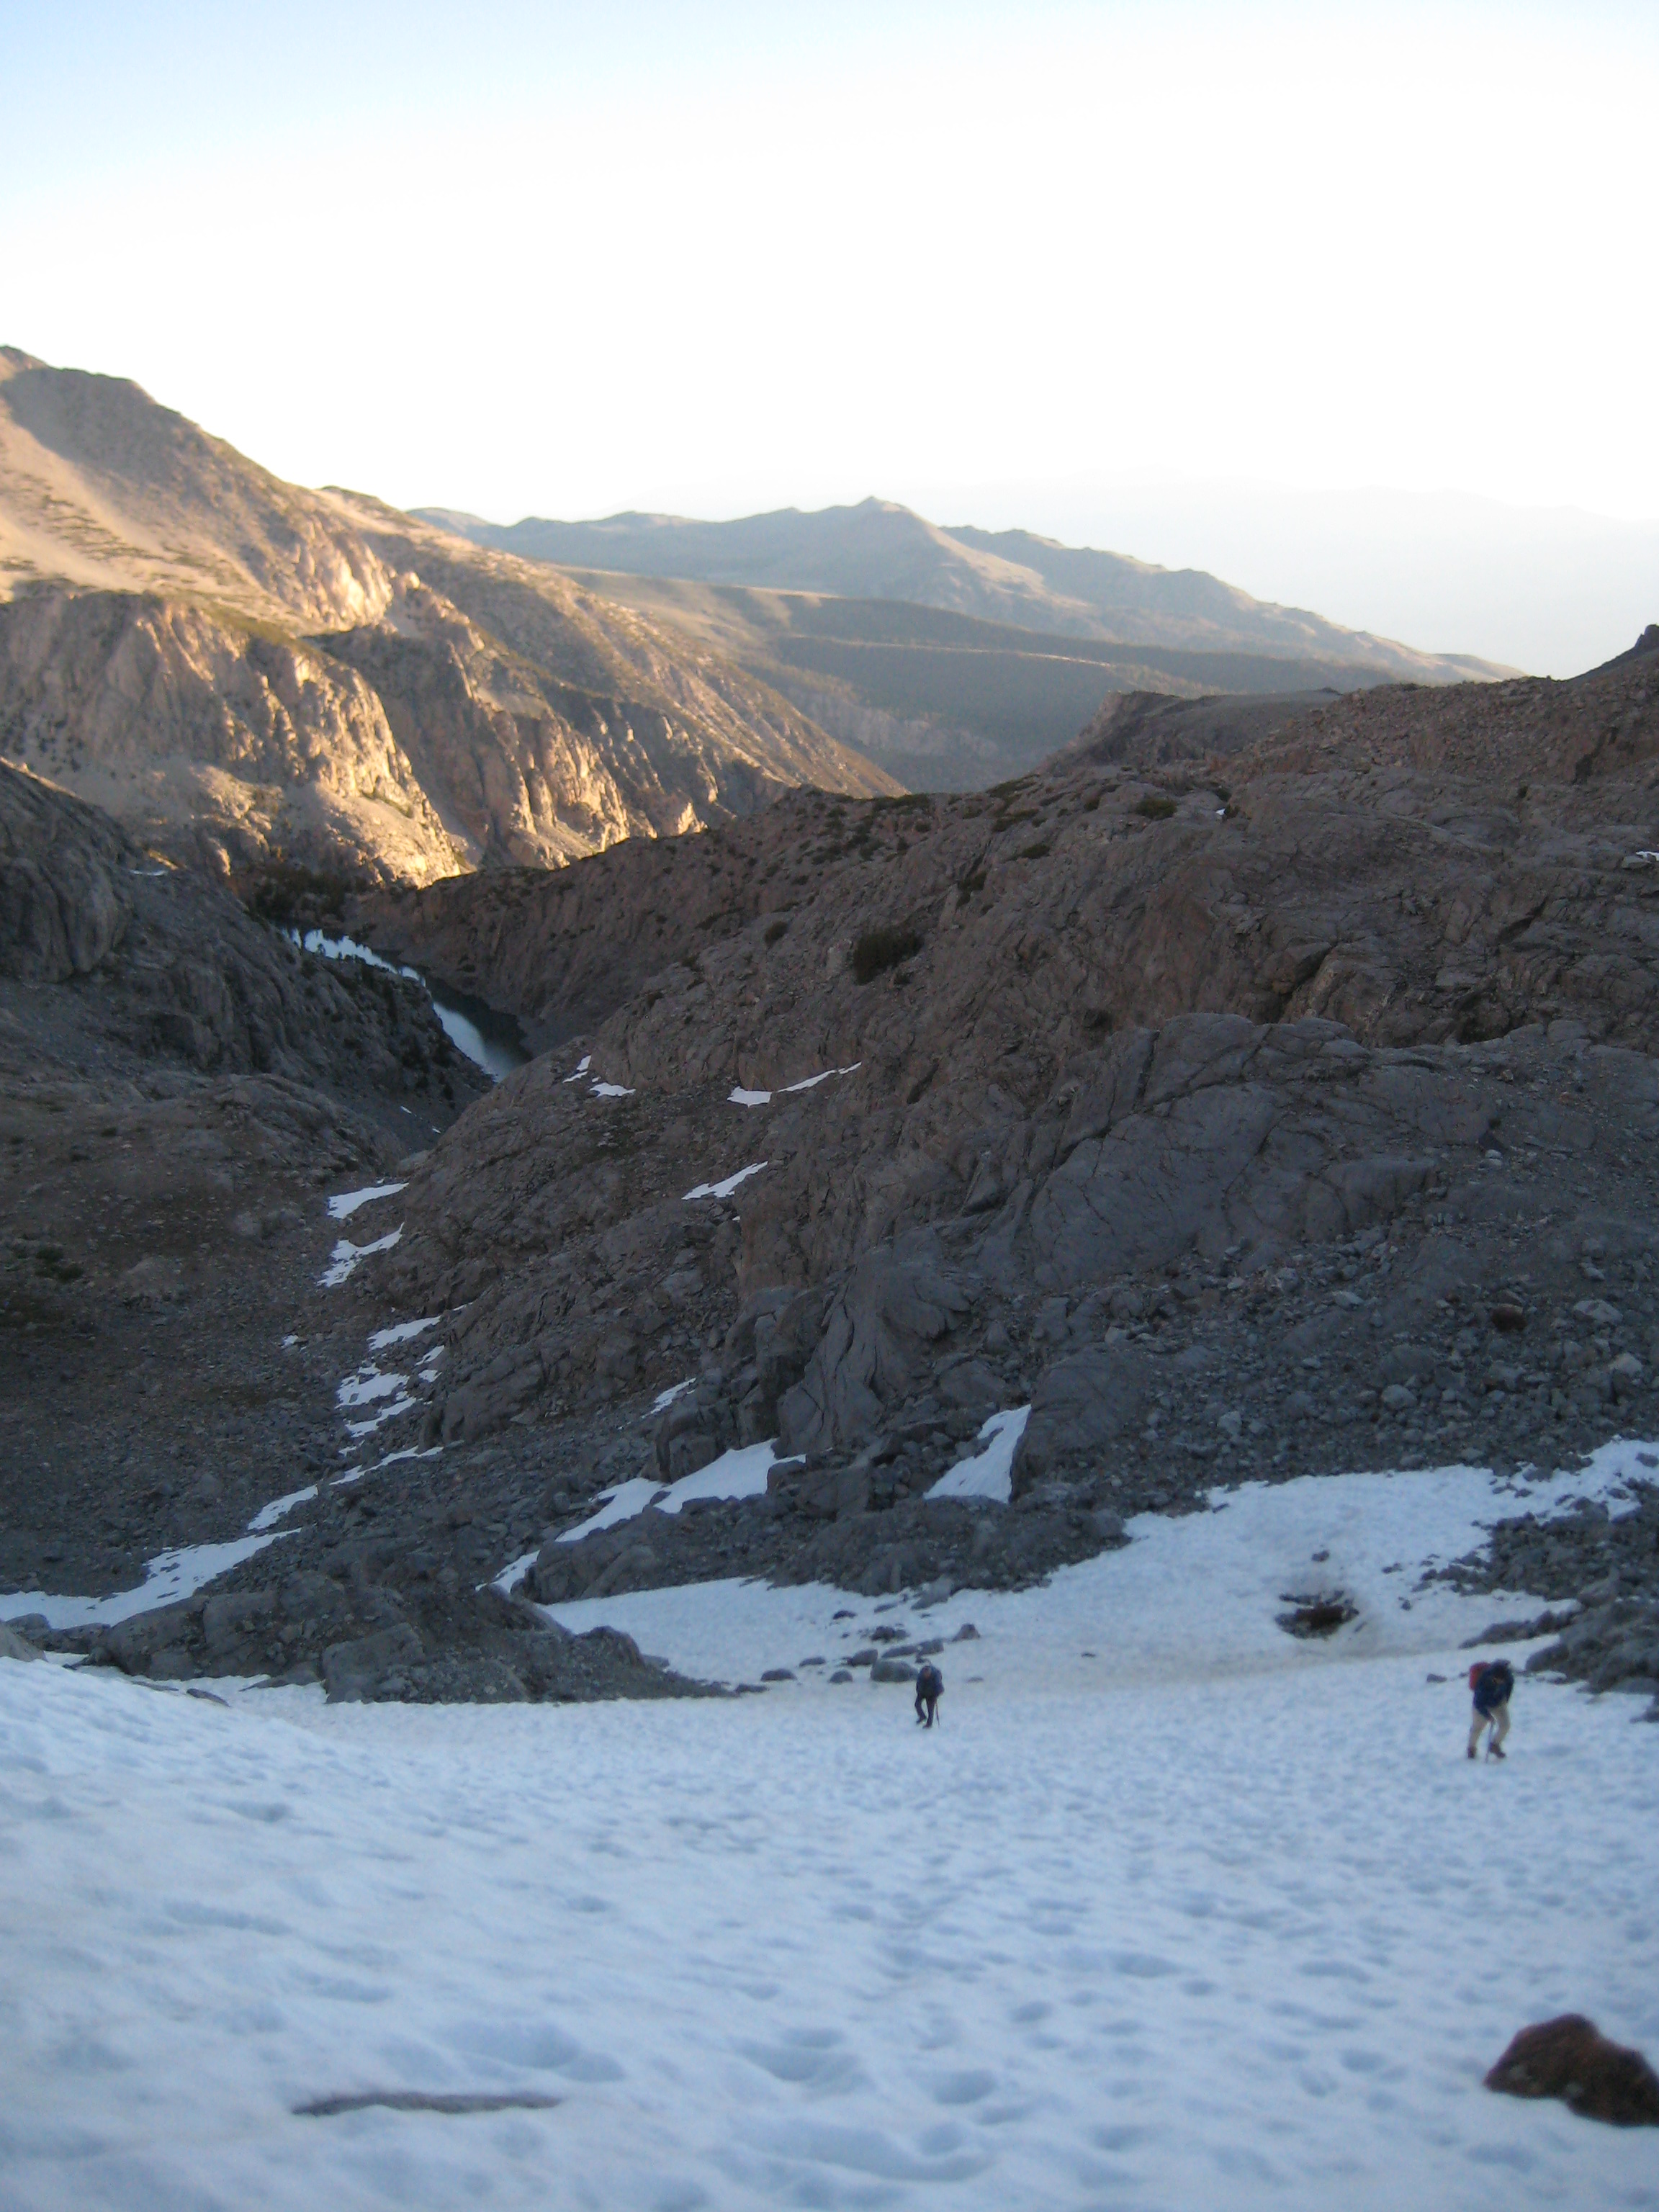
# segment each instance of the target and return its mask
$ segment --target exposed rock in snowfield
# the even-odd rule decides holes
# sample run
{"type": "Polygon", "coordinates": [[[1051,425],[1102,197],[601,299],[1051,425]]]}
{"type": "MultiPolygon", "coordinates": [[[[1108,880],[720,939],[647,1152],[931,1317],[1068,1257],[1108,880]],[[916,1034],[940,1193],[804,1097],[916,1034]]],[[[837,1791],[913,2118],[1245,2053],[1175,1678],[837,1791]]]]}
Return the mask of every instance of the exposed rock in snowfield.
{"type": "Polygon", "coordinates": [[[1640,2053],[1612,2042],[1583,2015],[1568,2014],[1521,2030],[1485,2079],[1488,2088],[1527,2098],[1559,2097],[1582,2115],[1623,2126],[1659,2124],[1659,2078],[1640,2053]]]}

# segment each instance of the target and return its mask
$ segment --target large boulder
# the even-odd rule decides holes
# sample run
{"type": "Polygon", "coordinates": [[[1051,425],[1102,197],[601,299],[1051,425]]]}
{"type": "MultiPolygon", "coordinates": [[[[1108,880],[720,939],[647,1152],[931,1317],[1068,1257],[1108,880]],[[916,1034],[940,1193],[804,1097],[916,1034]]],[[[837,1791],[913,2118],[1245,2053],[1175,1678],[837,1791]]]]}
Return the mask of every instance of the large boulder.
{"type": "Polygon", "coordinates": [[[1146,1357],[1126,1345],[1100,1345],[1076,1352],[1054,1361],[1042,1375],[1033,1395],[1031,1414],[1015,1454],[1012,1473],[1013,1493],[1018,1498],[1039,1481],[1077,1469],[1096,1470],[1103,1458],[1135,1448],[1146,1415],[1152,1378],[1146,1357]]]}
{"type": "Polygon", "coordinates": [[[0,1624],[0,1657],[25,1662],[39,1660],[42,1655],[28,1640],[7,1624],[0,1624]]]}
{"type": "Polygon", "coordinates": [[[365,1637],[331,1645],[323,1654],[322,1667],[329,1702],[366,1701],[388,1693],[395,1679],[422,1661],[425,1650],[418,1632],[406,1622],[398,1622],[365,1637]]]}
{"type": "Polygon", "coordinates": [[[1639,2051],[1611,2042],[1583,2015],[1565,2014],[1519,2032],[1486,2078],[1486,2086],[1498,2092],[1526,2098],[1557,2097],[1583,2115],[1619,2125],[1659,2124],[1659,2078],[1639,2051]]]}
{"type": "Polygon", "coordinates": [[[863,1255],[830,1306],[822,1337],[800,1382],[778,1402],[780,1449],[786,1455],[853,1447],[866,1439],[879,1423],[885,1402],[906,1395],[930,1361],[930,1351],[969,1315],[973,1301],[971,1290],[945,1271],[924,1243],[905,1254],[888,1246],[863,1255]]]}

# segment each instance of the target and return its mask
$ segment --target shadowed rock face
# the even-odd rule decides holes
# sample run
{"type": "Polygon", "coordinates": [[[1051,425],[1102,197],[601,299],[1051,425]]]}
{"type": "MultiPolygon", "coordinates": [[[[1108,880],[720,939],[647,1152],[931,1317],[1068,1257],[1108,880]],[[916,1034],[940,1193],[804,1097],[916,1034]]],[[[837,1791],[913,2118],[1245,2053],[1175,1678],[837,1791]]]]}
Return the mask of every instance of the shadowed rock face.
{"type": "Polygon", "coordinates": [[[235,1538],[264,1500],[315,1479],[334,1457],[325,1428],[319,1452],[307,1416],[330,1422],[332,1380],[312,1399],[281,1340],[312,1325],[307,1313],[333,1236],[321,1193],[376,1182],[483,1091],[484,1079],[452,1048],[420,988],[402,979],[304,956],[198,875],[160,866],[98,811],[17,769],[0,764],[0,1589],[58,1588],[95,1594],[142,1580],[143,1559],[167,1546],[235,1538]]]}

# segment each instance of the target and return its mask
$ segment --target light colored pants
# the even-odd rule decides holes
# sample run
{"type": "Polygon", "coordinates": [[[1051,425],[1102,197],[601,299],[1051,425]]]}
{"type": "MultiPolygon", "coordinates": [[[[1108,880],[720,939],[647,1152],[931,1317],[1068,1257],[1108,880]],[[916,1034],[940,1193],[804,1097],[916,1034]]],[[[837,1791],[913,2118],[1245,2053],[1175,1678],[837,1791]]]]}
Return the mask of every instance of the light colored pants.
{"type": "Polygon", "coordinates": [[[1474,1713],[1468,1742],[1470,1756],[1477,1753],[1482,1732],[1490,1725],[1492,1730],[1490,1750],[1500,1749],[1510,1729],[1510,1720],[1509,1705],[1505,1703],[1491,1714],[1484,1714],[1477,1709],[1474,1713]]]}

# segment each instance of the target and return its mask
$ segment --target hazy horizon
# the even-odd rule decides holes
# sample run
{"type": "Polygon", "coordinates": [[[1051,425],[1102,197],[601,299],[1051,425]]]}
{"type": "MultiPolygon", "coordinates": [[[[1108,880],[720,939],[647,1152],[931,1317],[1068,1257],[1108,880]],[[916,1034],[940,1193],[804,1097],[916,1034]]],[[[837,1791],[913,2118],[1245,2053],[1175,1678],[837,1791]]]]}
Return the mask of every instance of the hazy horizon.
{"type": "MultiPolygon", "coordinates": [[[[1470,654],[1539,675],[1573,676],[1623,650],[1659,612],[1659,523],[1603,516],[1570,507],[1524,509],[1451,491],[1403,493],[1376,487],[1313,493],[1281,486],[1132,477],[1114,483],[914,489],[910,497],[875,490],[944,528],[1016,529],[1175,568],[1201,568],[1267,602],[1310,609],[1334,621],[1431,653],[1470,654]]],[[[632,511],[717,522],[791,508],[807,514],[860,503],[847,500],[719,512],[662,504],[541,518],[589,523],[632,511]]],[[[424,499],[416,507],[469,514],[504,526],[531,518],[532,510],[483,514],[455,500],[424,499]]]]}
{"type": "Polygon", "coordinates": [[[592,11],[516,0],[471,15],[371,0],[340,19],[313,0],[228,15],[184,0],[132,15],[99,0],[17,19],[0,96],[10,157],[0,190],[5,337],[51,362],[127,376],[284,477],[510,520],[646,508],[713,517],[892,497],[941,522],[1015,527],[1218,574],[1247,591],[1413,643],[1561,674],[1610,653],[1659,613],[1659,456],[1649,396],[1659,310],[1644,283],[1659,21],[1637,6],[1390,8],[936,4],[781,12],[740,1],[592,11]]]}

